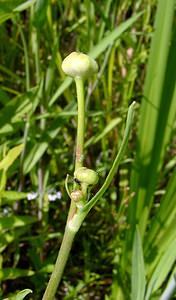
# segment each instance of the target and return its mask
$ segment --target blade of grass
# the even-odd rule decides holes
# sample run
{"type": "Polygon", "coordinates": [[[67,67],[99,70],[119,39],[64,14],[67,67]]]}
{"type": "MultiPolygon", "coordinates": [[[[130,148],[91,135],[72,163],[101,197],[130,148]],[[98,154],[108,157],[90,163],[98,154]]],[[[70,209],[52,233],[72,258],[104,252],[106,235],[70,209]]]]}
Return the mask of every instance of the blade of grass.
{"type": "MultiPolygon", "coordinates": [[[[174,171],[172,176],[169,181],[165,195],[161,198],[160,204],[160,208],[158,210],[151,223],[149,232],[147,236],[148,243],[146,245],[146,249],[149,254],[151,246],[152,245],[157,245],[157,241],[162,235],[166,233],[168,237],[168,234],[167,229],[169,224],[175,219],[176,211],[176,205],[175,207],[176,199],[176,172],[174,171]]],[[[160,247],[160,245],[157,246],[160,247]]]]}
{"type": "Polygon", "coordinates": [[[149,293],[149,291],[151,291],[151,286],[153,287],[152,290],[152,292],[155,292],[161,285],[164,281],[166,277],[170,271],[176,259],[176,250],[175,252],[176,246],[176,239],[175,239],[173,240],[172,240],[167,250],[160,260],[160,261],[152,275],[151,279],[150,279],[146,295],[145,300],[148,300],[150,296],[149,293]]]}
{"type": "Polygon", "coordinates": [[[145,273],[145,269],[143,253],[142,244],[140,235],[139,230],[137,227],[135,233],[133,246],[132,257],[132,296],[131,300],[143,300],[144,298],[145,288],[146,284],[145,273]]]}
{"type": "Polygon", "coordinates": [[[173,295],[176,289],[176,275],[175,273],[171,281],[161,296],[160,300],[167,300],[171,299],[171,298],[173,295]]]}
{"type": "Polygon", "coordinates": [[[115,127],[120,123],[121,123],[122,119],[118,117],[113,119],[109,122],[109,123],[104,129],[101,133],[99,133],[96,135],[95,135],[86,142],[84,147],[86,148],[87,147],[96,143],[103,138],[115,127]]]}
{"type": "Polygon", "coordinates": [[[175,0],[167,2],[160,0],[158,3],[155,25],[155,31],[152,40],[151,50],[149,58],[147,73],[144,89],[144,96],[141,107],[140,115],[138,141],[136,157],[133,173],[131,179],[131,186],[136,195],[130,206],[129,213],[129,221],[132,225],[132,229],[129,234],[131,240],[134,233],[136,221],[140,223],[140,230],[143,238],[149,214],[153,199],[153,195],[155,188],[159,172],[161,168],[166,147],[169,140],[172,128],[169,124],[173,124],[174,116],[176,111],[175,102],[175,81],[176,75],[174,61],[175,63],[175,56],[173,48],[174,42],[170,48],[170,40],[171,42],[175,0]]]}

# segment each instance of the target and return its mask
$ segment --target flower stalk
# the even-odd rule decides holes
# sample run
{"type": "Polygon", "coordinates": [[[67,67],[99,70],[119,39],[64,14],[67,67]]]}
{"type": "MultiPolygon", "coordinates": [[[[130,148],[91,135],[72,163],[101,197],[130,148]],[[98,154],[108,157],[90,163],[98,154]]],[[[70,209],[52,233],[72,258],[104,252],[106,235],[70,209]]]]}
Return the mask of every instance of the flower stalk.
{"type": "Polygon", "coordinates": [[[71,202],[66,225],[64,235],[55,266],[42,300],[53,300],[62,277],[63,272],[71,249],[74,238],[82,224],[86,216],[97,201],[101,198],[108,188],[116,172],[121,159],[126,149],[127,144],[132,125],[134,110],[134,102],[130,107],[128,113],[124,137],[121,146],[107,177],[103,185],[93,198],[88,201],[88,193],[92,186],[98,182],[98,174],[94,171],[83,166],[84,150],[85,120],[84,95],[84,79],[90,76],[98,70],[98,66],[94,60],[85,54],[73,52],[67,57],[65,59],[62,64],[62,68],[65,73],[75,79],[78,105],[78,124],[77,129],[76,152],[74,177],[78,180],[79,184],[74,183],[73,188],[70,194],[67,184],[67,178],[66,181],[66,187],[68,194],[71,199],[71,202]]]}
{"type": "Polygon", "coordinates": [[[76,89],[78,105],[78,113],[77,128],[77,132],[76,151],[75,170],[75,171],[83,165],[83,153],[84,143],[85,125],[85,113],[84,94],[84,83],[82,78],[79,77],[75,78],[76,88],[76,89]]]}

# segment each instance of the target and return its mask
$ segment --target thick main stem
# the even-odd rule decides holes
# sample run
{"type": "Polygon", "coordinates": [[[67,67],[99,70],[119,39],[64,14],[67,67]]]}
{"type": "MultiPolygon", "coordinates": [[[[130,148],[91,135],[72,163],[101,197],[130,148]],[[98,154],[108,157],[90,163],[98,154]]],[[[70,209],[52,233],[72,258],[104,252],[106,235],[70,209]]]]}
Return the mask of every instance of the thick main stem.
{"type": "MultiPolygon", "coordinates": [[[[77,129],[76,148],[75,168],[75,171],[79,168],[83,166],[83,157],[84,144],[85,124],[85,110],[84,91],[84,82],[82,78],[77,77],[76,79],[75,77],[76,89],[77,98],[78,108],[78,112],[77,129]]],[[[67,220],[70,220],[74,214],[76,210],[76,204],[71,199],[71,203],[69,211],[67,220]]]]}
{"type": "MultiPolygon", "coordinates": [[[[85,124],[85,109],[84,90],[84,82],[82,78],[77,77],[76,79],[75,77],[76,88],[77,100],[78,106],[78,110],[77,129],[76,148],[75,167],[75,171],[79,168],[83,166],[83,161],[84,155],[83,157],[84,144],[85,124]]],[[[71,198],[71,202],[67,219],[67,222],[69,222],[74,216],[77,210],[77,208],[75,203],[71,198]]]]}
{"type": "Polygon", "coordinates": [[[69,255],[72,245],[76,232],[71,230],[66,226],[66,227],[63,239],[58,255],[54,268],[53,272],[50,278],[48,285],[44,294],[42,300],[53,300],[59,284],[62,277],[63,272],[69,255]]]}
{"type": "MultiPolygon", "coordinates": [[[[82,223],[84,219],[85,214],[78,215],[75,203],[71,200],[70,210],[68,214],[67,223],[63,239],[58,255],[54,268],[53,272],[51,276],[42,300],[53,300],[59,284],[61,280],[64,269],[70,252],[74,238],[82,223]]],[[[83,166],[83,155],[84,141],[85,119],[85,115],[84,94],[84,90],[83,79],[79,78],[74,79],[76,83],[76,87],[78,106],[78,123],[77,130],[76,151],[75,170],[83,166]]]]}

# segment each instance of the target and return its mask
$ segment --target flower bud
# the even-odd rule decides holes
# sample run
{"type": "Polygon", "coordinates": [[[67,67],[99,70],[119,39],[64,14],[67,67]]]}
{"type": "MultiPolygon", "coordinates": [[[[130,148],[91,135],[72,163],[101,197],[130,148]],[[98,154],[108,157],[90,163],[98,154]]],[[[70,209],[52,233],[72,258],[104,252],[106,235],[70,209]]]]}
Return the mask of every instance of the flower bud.
{"type": "Polygon", "coordinates": [[[89,56],[80,52],[73,52],[70,54],[63,60],[62,65],[62,69],[66,75],[67,75],[74,78],[76,77],[81,78],[86,78],[90,76],[98,71],[98,66],[95,60],[93,59],[89,56]]]}
{"type": "Polygon", "coordinates": [[[87,167],[82,167],[76,170],[74,176],[75,174],[75,178],[79,181],[81,182],[79,183],[84,183],[88,185],[95,185],[98,181],[98,176],[97,172],[94,171],[94,170],[86,168],[87,167]]]}
{"type": "Polygon", "coordinates": [[[83,198],[83,194],[81,190],[75,190],[73,191],[72,191],[70,195],[72,200],[75,202],[79,202],[83,200],[84,196],[83,198]]]}

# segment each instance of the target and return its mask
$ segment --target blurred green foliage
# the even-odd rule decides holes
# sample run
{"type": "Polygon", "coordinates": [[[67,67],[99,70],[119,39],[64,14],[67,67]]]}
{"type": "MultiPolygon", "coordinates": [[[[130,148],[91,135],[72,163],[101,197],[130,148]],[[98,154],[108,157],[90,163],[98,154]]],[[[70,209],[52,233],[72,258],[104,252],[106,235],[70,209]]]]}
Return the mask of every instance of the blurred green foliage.
{"type": "Polygon", "coordinates": [[[138,104],[134,126],[127,153],[111,186],[106,194],[87,218],[76,239],[56,299],[77,299],[85,300],[94,299],[129,300],[132,294],[132,300],[157,299],[176,272],[174,266],[176,258],[175,245],[176,236],[175,223],[176,208],[175,147],[175,114],[176,110],[175,91],[175,22],[174,1],[154,0],[116,0],[98,1],[90,0],[78,1],[40,0],[24,1],[0,0],[0,136],[1,140],[0,147],[0,277],[1,283],[0,298],[15,299],[17,292],[24,289],[23,298],[30,290],[34,291],[25,298],[37,300],[41,299],[54,264],[62,237],[69,205],[69,201],[64,188],[65,175],[70,174],[70,184],[73,184],[73,174],[77,107],[74,87],[61,70],[62,59],[71,52],[76,50],[91,54],[99,63],[99,74],[91,82],[87,82],[86,97],[86,112],[87,116],[85,158],[87,167],[93,168],[99,172],[101,186],[114,158],[123,136],[124,122],[128,106],[134,99],[138,104]],[[136,285],[140,287],[141,295],[136,290],[136,285]]]}

